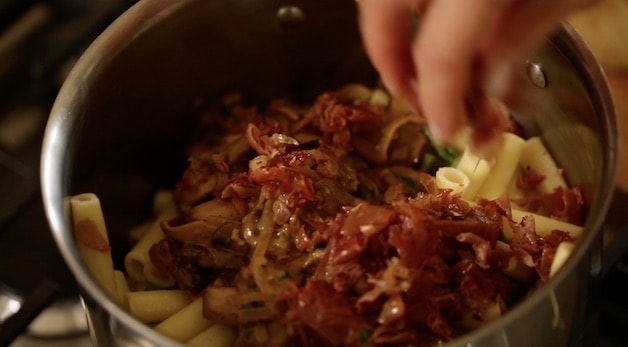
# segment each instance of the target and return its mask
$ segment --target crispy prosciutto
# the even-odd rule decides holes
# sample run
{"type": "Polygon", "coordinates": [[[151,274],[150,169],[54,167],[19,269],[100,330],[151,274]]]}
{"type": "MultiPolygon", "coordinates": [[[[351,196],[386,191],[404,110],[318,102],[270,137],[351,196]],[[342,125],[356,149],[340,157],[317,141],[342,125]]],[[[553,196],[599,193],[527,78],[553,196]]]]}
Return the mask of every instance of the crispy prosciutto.
{"type": "MultiPolygon", "coordinates": [[[[285,100],[273,100],[264,111],[243,105],[240,98],[232,98],[212,111],[190,153],[188,165],[174,191],[182,215],[161,223],[165,238],[153,246],[149,254],[156,268],[176,279],[179,288],[204,298],[204,317],[229,324],[238,331],[235,346],[432,346],[455,338],[489,320],[497,318],[520,298],[511,295],[523,287],[532,289],[547,279],[555,250],[561,242],[574,240],[568,233],[557,230],[543,238],[536,234],[533,219],[513,221],[508,197],[470,202],[448,189],[438,189],[431,175],[416,169],[421,157],[431,150],[422,131],[414,132],[416,125],[424,126],[423,120],[378,103],[350,102],[335,92],[325,92],[310,107],[296,106],[285,100]],[[535,276],[525,281],[509,275],[507,268],[513,261],[534,271],[535,276]],[[512,240],[504,240],[504,225],[512,229],[512,240]]],[[[573,223],[581,222],[582,197],[578,189],[561,189],[550,195],[518,201],[519,206],[528,206],[532,211],[573,223]]]]}
{"type": "Polygon", "coordinates": [[[579,187],[569,188],[564,188],[560,187],[555,189],[552,193],[539,195],[534,196],[517,200],[517,203],[522,206],[527,210],[549,216],[555,219],[579,225],[584,221],[582,219],[583,213],[582,209],[584,205],[584,201],[581,189],[579,187]]]}

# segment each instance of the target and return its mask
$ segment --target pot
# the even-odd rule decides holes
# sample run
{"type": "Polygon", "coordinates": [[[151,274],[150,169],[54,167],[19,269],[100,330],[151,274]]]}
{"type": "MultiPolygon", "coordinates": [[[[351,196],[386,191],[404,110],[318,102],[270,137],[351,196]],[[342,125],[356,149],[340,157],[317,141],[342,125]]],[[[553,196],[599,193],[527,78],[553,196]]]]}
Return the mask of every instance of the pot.
{"type": "MultiPolygon", "coordinates": [[[[237,90],[261,100],[280,95],[307,101],[322,91],[335,88],[347,82],[376,83],[377,75],[363,51],[357,26],[356,5],[353,0],[233,0],[142,0],[132,7],[103,32],[78,61],[65,82],[52,109],[44,139],[41,166],[42,191],[47,217],[57,245],[80,286],[94,344],[98,346],[128,345],[147,346],[175,346],[180,345],[136,320],[115,303],[95,282],[78,255],[64,211],[64,198],[82,192],[94,192],[100,197],[108,227],[115,265],[121,269],[123,256],[128,249],[126,232],[150,215],[150,200],[159,187],[172,187],[185,164],[183,149],[196,118],[205,106],[228,91],[237,90]]],[[[563,25],[538,51],[528,57],[525,65],[515,67],[515,76],[505,101],[528,133],[541,136],[566,173],[570,184],[583,186],[587,204],[586,231],[562,269],[549,282],[502,317],[463,337],[451,342],[446,346],[555,346],[590,344],[590,318],[594,316],[602,261],[602,235],[603,223],[613,190],[617,142],[613,105],[602,70],[586,46],[568,25],[563,25]]]]}

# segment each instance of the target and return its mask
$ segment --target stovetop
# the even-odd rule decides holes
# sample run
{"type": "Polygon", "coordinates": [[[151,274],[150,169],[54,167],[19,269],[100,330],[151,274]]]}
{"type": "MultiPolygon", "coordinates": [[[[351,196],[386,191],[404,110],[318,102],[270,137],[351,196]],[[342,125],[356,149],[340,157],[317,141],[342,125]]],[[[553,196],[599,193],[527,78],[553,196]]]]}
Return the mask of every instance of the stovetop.
{"type": "Polygon", "coordinates": [[[0,0],[0,308],[0,346],[6,345],[19,333],[11,346],[88,346],[85,318],[78,300],[78,290],[71,274],[57,250],[45,218],[39,190],[39,163],[42,137],[49,112],[58,91],[67,74],[84,49],[121,13],[136,1],[129,0],[0,0]],[[13,331],[31,321],[37,317],[26,331],[13,331]]]}
{"type": "MultiPolygon", "coordinates": [[[[136,1],[130,0],[0,0],[0,100],[0,346],[7,343],[9,336],[13,341],[10,347],[43,346],[89,346],[84,318],[78,300],[78,291],[72,275],[65,265],[56,247],[45,219],[39,188],[39,158],[42,135],[51,105],[67,73],[83,50],[114,18],[136,1]],[[36,305],[27,308],[38,317],[14,341],[1,324],[15,310],[26,305],[26,299],[34,299],[36,305]]],[[[628,253],[607,254],[615,263],[604,280],[599,330],[600,346],[628,346],[628,295],[628,253]]],[[[624,215],[628,202],[628,194],[617,191],[607,219],[608,228],[618,235],[615,241],[628,245],[628,218],[624,215]]],[[[34,318],[25,314],[24,319],[34,318]]]]}

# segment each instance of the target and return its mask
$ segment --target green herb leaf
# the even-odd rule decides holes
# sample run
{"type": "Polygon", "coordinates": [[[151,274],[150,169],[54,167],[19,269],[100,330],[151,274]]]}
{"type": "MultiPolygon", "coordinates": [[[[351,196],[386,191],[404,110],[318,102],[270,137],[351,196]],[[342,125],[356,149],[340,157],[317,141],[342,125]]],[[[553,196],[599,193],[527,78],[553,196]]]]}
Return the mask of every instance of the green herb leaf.
{"type": "Polygon", "coordinates": [[[461,153],[452,147],[446,146],[441,145],[435,141],[430,132],[426,126],[425,130],[425,134],[430,144],[434,149],[436,155],[445,162],[447,166],[455,167],[459,161],[461,156],[461,153]]]}
{"type": "Polygon", "coordinates": [[[357,335],[357,340],[358,344],[363,345],[361,344],[366,344],[369,340],[372,334],[372,330],[368,328],[362,328],[358,330],[357,335]]]}

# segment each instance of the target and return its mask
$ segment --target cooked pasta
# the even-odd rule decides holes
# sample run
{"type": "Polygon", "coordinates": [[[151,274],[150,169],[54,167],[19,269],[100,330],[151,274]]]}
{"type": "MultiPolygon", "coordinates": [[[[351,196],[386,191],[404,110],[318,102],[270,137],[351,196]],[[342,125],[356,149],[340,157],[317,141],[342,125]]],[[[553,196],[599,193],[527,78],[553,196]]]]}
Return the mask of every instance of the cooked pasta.
{"type": "Polygon", "coordinates": [[[72,196],[69,200],[70,211],[74,234],[78,251],[87,267],[96,280],[105,290],[110,295],[115,298],[117,293],[113,262],[111,255],[111,249],[99,198],[95,194],[89,193],[72,196]]]}
{"type": "Polygon", "coordinates": [[[565,188],[567,185],[560,169],[547,149],[539,137],[532,137],[527,139],[522,151],[520,165],[525,175],[539,175],[544,178],[538,183],[538,192],[542,194],[552,193],[555,189],[560,187],[565,188]]]}
{"type": "Polygon", "coordinates": [[[567,233],[574,238],[578,238],[581,234],[583,230],[583,226],[576,225],[533,213],[516,209],[512,209],[512,216],[515,221],[520,221],[525,218],[533,217],[535,224],[535,232],[540,236],[544,237],[550,235],[555,230],[560,230],[567,233]]]}
{"type": "Polygon", "coordinates": [[[119,304],[128,309],[127,297],[130,293],[130,289],[125,275],[122,271],[118,270],[114,270],[115,292],[115,299],[119,304]]]}
{"type": "Polygon", "coordinates": [[[125,257],[125,269],[128,276],[136,283],[149,283],[161,287],[169,287],[175,284],[174,278],[166,273],[160,272],[153,264],[150,260],[149,249],[156,243],[165,237],[165,235],[161,228],[160,222],[174,218],[178,215],[178,210],[174,203],[172,191],[160,191],[155,196],[153,209],[156,216],[155,219],[141,225],[130,233],[137,233],[138,240],[130,251],[125,257]]]}
{"type": "Polygon", "coordinates": [[[495,199],[506,193],[508,186],[518,167],[519,160],[525,141],[520,137],[511,133],[504,133],[500,147],[495,154],[494,163],[490,171],[478,193],[479,196],[486,199],[495,199]]]}
{"type": "Polygon", "coordinates": [[[446,342],[504,314],[521,299],[522,289],[533,290],[553,276],[571,252],[569,248],[582,233],[581,220],[583,200],[578,188],[561,187],[545,194],[529,188],[520,200],[508,197],[510,182],[520,178],[521,154],[526,143],[519,134],[507,133],[494,158],[479,158],[459,143],[455,149],[441,147],[430,139],[425,122],[403,103],[381,90],[354,84],[321,95],[310,105],[297,105],[279,98],[262,105],[250,107],[239,94],[230,94],[204,115],[188,155],[188,165],[173,190],[177,209],[154,206],[156,218],[133,232],[135,245],[127,257],[127,274],[138,291],[125,293],[129,311],[140,320],[156,324],[155,330],[194,347],[214,343],[219,346],[367,345],[372,346],[400,345],[431,346],[446,342]],[[167,309],[157,312],[151,303],[157,300],[167,309]],[[146,269],[163,277],[163,281],[147,275],[146,269]]]}
{"type": "Polygon", "coordinates": [[[167,336],[179,341],[184,342],[190,340],[210,327],[213,323],[203,317],[202,313],[203,309],[203,305],[202,298],[198,298],[193,301],[170,316],[154,327],[156,330],[167,336]]]}
{"type": "Polygon", "coordinates": [[[483,159],[473,153],[468,146],[464,151],[456,167],[469,177],[469,183],[462,195],[465,200],[474,200],[485,181],[491,169],[490,164],[486,159],[483,159]]]}
{"type": "Polygon", "coordinates": [[[437,170],[435,177],[435,183],[438,188],[443,189],[450,189],[452,194],[459,194],[464,196],[464,193],[468,188],[470,184],[470,180],[466,173],[461,170],[455,168],[449,167],[442,167],[437,170]]]}
{"type": "Polygon", "coordinates": [[[145,323],[156,323],[161,322],[178,312],[191,303],[192,299],[190,295],[182,290],[171,289],[169,290],[160,290],[136,291],[127,293],[126,298],[129,312],[137,319],[145,323]]]}
{"type": "Polygon", "coordinates": [[[204,347],[208,346],[217,347],[228,347],[232,346],[236,338],[236,330],[232,327],[221,324],[214,324],[188,341],[187,342],[188,345],[194,347],[204,347]]]}

